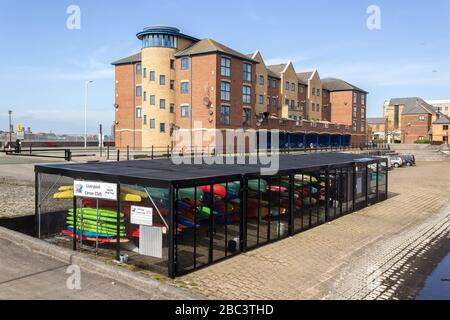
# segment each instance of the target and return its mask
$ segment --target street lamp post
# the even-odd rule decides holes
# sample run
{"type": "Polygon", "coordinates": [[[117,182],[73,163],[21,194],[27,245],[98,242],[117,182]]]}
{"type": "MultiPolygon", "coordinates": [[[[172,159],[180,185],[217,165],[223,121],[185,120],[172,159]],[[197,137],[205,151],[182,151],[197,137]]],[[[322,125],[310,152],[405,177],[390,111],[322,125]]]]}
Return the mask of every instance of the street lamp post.
{"type": "Polygon", "coordinates": [[[85,86],[85,104],[84,117],[85,133],[84,137],[85,143],[85,149],[87,149],[87,116],[88,98],[88,85],[91,83],[93,83],[93,81],[86,81],[85,86]]]}
{"type": "Polygon", "coordinates": [[[12,110],[10,110],[8,111],[9,117],[9,148],[11,148],[12,142],[12,110]]]}

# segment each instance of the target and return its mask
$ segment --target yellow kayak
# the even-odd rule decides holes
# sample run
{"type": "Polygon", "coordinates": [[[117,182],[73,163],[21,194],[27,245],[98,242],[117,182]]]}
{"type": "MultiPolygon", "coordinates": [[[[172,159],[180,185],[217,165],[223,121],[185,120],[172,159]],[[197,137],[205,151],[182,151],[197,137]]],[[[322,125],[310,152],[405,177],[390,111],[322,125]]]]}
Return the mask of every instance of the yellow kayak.
{"type": "Polygon", "coordinates": [[[57,189],[61,192],[69,191],[73,191],[74,187],[72,186],[62,186],[57,189]]]}
{"type": "Polygon", "coordinates": [[[138,196],[142,198],[148,198],[148,194],[144,191],[141,191],[133,188],[121,186],[121,193],[132,195],[134,195],[138,196]]]}
{"type": "Polygon", "coordinates": [[[53,199],[73,199],[74,195],[74,194],[73,190],[69,190],[65,191],[56,193],[53,195],[53,199]]]}
{"type": "MultiPolygon", "coordinates": [[[[142,201],[142,197],[138,195],[126,193],[121,193],[121,201],[126,202],[140,202],[142,201]]],[[[73,199],[74,195],[74,194],[73,190],[68,190],[66,191],[58,192],[53,195],[53,199],[59,199],[57,200],[68,199],[73,199]]]]}

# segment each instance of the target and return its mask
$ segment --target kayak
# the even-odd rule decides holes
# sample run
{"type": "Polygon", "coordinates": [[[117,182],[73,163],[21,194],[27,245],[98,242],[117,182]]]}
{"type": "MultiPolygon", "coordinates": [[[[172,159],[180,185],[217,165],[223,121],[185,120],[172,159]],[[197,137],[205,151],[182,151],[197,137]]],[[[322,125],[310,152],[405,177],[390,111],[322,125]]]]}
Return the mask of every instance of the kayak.
{"type": "MultiPolygon", "coordinates": [[[[213,194],[220,197],[226,197],[227,193],[226,189],[223,185],[217,184],[215,185],[213,185],[213,194]]],[[[199,189],[206,193],[211,193],[211,186],[202,186],[197,188],[199,189]]]]}
{"type": "MultiPolygon", "coordinates": [[[[77,239],[88,241],[103,243],[115,243],[117,242],[116,238],[115,238],[110,235],[106,235],[98,236],[98,238],[97,239],[97,234],[83,231],[82,233],[78,231],[77,234],[77,239]]],[[[74,233],[73,234],[73,229],[68,229],[70,230],[64,230],[63,229],[62,234],[69,237],[73,237],[74,233]]],[[[125,243],[129,242],[129,239],[124,238],[120,238],[120,243],[125,243]]]]}

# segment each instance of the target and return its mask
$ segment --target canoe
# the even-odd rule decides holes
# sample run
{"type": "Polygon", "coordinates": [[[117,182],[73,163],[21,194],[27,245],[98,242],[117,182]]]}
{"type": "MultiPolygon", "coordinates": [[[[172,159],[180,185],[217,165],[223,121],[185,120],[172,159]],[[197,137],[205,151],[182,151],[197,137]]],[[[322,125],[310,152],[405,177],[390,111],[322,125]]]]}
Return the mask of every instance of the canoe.
{"type": "MultiPolygon", "coordinates": [[[[98,237],[98,239],[96,235],[97,234],[88,232],[88,233],[83,232],[81,236],[79,231],[76,238],[81,240],[94,242],[105,243],[115,243],[117,242],[116,238],[110,236],[106,236],[98,237]]],[[[73,229],[71,230],[63,230],[62,233],[65,236],[73,238],[74,232],[73,234],[73,229]]],[[[120,238],[120,243],[128,243],[129,239],[124,238],[120,238]]]]}
{"type": "MultiPolygon", "coordinates": [[[[83,220],[87,220],[95,222],[108,223],[115,223],[117,222],[117,218],[103,217],[98,217],[95,215],[84,215],[83,213],[83,220]]],[[[70,213],[66,216],[70,217],[71,220],[73,220],[73,213],[70,213]]],[[[77,215],[77,219],[81,219],[81,215],[77,215]]],[[[124,223],[124,219],[121,219],[120,223],[124,223]]]]}
{"type": "Polygon", "coordinates": [[[270,185],[270,191],[273,192],[285,192],[289,190],[285,187],[276,185],[272,185],[271,187],[270,185]]]}
{"type": "MultiPolygon", "coordinates": [[[[226,197],[227,193],[226,189],[223,185],[217,184],[215,185],[213,185],[213,194],[220,197],[226,197]]],[[[205,193],[211,193],[211,186],[201,186],[197,188],[201,190],[205,193]]]]}
{"type": "MultiPolygon", "coordinates": [[[[73,199],[74,195],[74,191],[72,190],[66,190],[68,191],[58,192],[53,195],[53,199],[60,199],[58,200],[67,199],[73,199]]],[[[137,195],[125,193],[121,193],[121,200],[125,202],[134,202],[138,203],[142,201],[141,197],[137,195]]]]}
{"type": "Polygon", "coordinates": [[[248,183],[248,189],[254,191],[259,192],[257,191],[265,192],[267,189],[267,181],[260,179],[258,183],[258,180],[249,180],[248,183]]]}
{"type": "MultiPolygon", "coordinates": [[[[102,217],[108,217],[117,218],[117,212],[111,210],[103,209],[99,209],[97,213],[97,209],[93,208],[77,208],[77,215],[81,215],[81,212],[83,212],[83,215],[93,214],[93,215],[97,216],[98,213],[99,216],[102,217]]],[[[69,209],[68,212],[73,214],[73,209],[69,209]]],[[[120,217],[122,218],[124,217],[124,213],[120,213],[120,217]]]]}
{"type": "Polygon", "coordinates": [[[73,185],[71,186],[62,186],[57,189],[61,192],[68,191],[73,191],[74,189],[73,185]]]}
{"type": "Polygon", "coordinates": [[[53,199],[60,199],[58,200],[67,199],[73,199],[74,195],[74,191],[72,190],[68,190],[66,191],[58,192],[53,195],[53,199]]]}
{"type": "Polygon", "coordinates": [[[121,186],[121,193],[122,193],[139,196],[140,197],[144,199],[149,197],[148,196],[148,195],[144,188],[141,190],[130,187],[125,186],[121,186]]]}

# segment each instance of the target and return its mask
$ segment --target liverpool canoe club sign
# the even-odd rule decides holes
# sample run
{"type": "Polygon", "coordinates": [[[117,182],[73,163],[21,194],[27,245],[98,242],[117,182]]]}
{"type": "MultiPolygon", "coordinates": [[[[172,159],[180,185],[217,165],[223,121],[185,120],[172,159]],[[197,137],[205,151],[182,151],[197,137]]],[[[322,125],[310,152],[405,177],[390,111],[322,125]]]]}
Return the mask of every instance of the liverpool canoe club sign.
{"type": "Polygon", "coordinates": [[[100,199],[117,201],[118,197],[117,192],[117,184],[106,183],[85,181],[74,181],[74,196],[78,197],[100,199]]]}

